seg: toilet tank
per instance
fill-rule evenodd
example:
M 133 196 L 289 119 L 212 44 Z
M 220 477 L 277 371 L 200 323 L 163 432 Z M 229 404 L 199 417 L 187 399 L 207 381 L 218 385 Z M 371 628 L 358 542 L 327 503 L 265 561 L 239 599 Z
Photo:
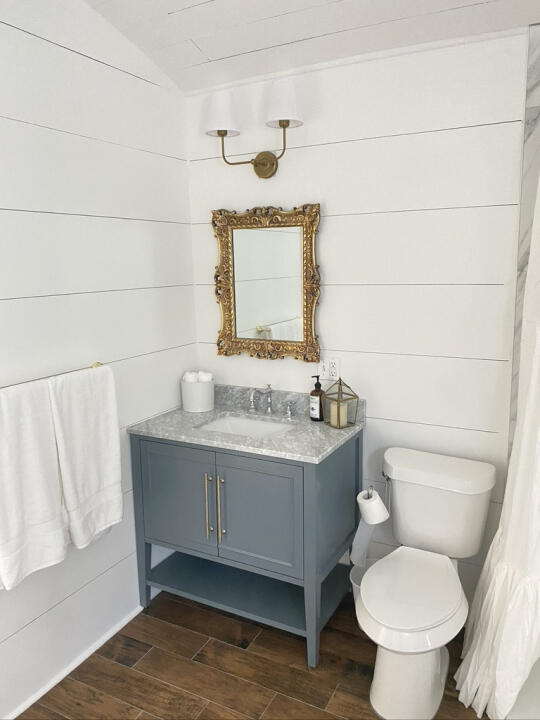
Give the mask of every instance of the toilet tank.
M 385 475 L 391 479 L 391 514 L 394 538 L 401 544 L 446 555 L 452 558 L 465 558 L 473 556 L 479 551 L 484 533 L 491 493 L 495 483 L 495 467 L 488 463 L 402 448 L 390 448 L 385 451 L 383 468 Z

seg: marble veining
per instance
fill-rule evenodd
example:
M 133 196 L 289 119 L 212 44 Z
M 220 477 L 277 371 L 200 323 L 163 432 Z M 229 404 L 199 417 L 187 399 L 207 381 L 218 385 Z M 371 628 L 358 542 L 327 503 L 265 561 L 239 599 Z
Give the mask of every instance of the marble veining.
M 315 423 L 309 419 L 309 396 L 305 394 L 279 391 L 273 391 L 273 412 L 271 416 L 263 413 L 265 398 L 259 396 L 257 413 L 248 413 L 250 387 L 215 385 L 215 410 L 203 413 L 191 413 L 176 409 L 136 424 L 127 429 L 130 434 L 163 439 L 272 457 L 317 464 L 365 427 L 365 401 L 360 400 L 357 424 L 341 430 L 335 429 L 324 423 Z M 226 416 L 249 417 L 264 421 L 281 422 L 290 429 L 287 433 L 260 438 L 206 430 L 204 426 L 215 419 Z M 295 411 L 291 420 L 285 418 L 286 403 L 294 403 Z
M 520 207 L 520 222 L 517 264 L 516 297 L 510 413 L 509 444 L 511 448 L 516 423 L 519 376 L 521 333 L 524 297 L 537 190 L 540 173 L 540 25 L 534 25 L 529 28 L 527 83 L 525 107 L 523 161 Z

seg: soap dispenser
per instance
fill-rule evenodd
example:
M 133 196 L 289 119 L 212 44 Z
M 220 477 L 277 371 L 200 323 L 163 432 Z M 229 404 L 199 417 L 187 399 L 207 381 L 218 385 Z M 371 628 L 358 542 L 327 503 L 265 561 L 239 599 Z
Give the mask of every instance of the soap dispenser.
M 323 421 L 323 409 L 322 398 L 324 393 L 321 388 L 320 377 L 319 375 L 314 375 L 313 378 L 316 378 L 315 389 L 310 392 L 310 420 L 317 422 Z

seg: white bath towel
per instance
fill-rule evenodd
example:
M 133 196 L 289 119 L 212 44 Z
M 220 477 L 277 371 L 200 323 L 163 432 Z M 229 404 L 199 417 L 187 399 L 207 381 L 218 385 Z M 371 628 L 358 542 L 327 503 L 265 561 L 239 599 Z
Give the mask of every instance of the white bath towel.
M 102 366 L 53 377 L 48 379 L 65 507 L 67 511 L 71 540 L 77 548 L 84 548 L 106 529 L 121 521 L 123 505 L 120 462 L 119 429 L 113 373 L 109 367 Z
M 67 519 L 63 508 L 58 463 L 50 401 L 47 382 L 43 380 L 0 389 L 0 588 L 11 589 L 32 572 L 59 563 L 64 559 L 69 538 L 67 530 Z

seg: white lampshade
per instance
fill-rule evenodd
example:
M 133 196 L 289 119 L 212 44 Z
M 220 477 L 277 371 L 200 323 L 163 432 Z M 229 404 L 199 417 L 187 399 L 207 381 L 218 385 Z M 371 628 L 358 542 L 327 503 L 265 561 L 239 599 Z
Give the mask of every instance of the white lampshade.
M 236 136 L 240 134 L 239 126 L 234 115 L 232 99 L 231 93 L 227 90 L 222 90 L 214 93 L 211 98 L 210 101 L 206 124 L 206 134 L 214 136 L 218 136 L 218 130 L 226 130 L 228 136 Z
M 288 120 L 290 128 L 301 126 L 303 123 L 302 117 L 299 111 L 297 102 L 295 86 L 291 77 L 276 79 L 272 84 L 266 124 L 271 127 L 280 127 L 279 120 Z

